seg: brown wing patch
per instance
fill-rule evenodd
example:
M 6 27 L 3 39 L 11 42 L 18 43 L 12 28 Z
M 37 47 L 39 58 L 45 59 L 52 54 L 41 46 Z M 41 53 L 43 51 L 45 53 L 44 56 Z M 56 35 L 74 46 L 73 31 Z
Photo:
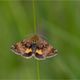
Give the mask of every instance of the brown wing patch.
M 25 51 L 25 47 L 20 43 L 22 42 L 19 42 L 17 43 L 13 45 L 12 45 L 11 49 L 16 53 L 19 54 L 19 55 L 24 53 Z
M 13 52 L 14 52 L 19 55 L 23 55 L 23 54 L 31 51 L 31 49 L 29 49 L 29 48 L 31 44 L 31 40 L 29 39 L 26 39 L 22 40 L 22 41 L 17 43 L 13 45 L 12 46 L 11 48 Z
M 39 38 L 38 42 L 37 45 L 38 43 L 38 48 L 42 50 L 42 55 L 45 57 L 50 57 L 56 55 L 57 51 L 57 50 L 52 47 L 49 43 L 40 37 Z

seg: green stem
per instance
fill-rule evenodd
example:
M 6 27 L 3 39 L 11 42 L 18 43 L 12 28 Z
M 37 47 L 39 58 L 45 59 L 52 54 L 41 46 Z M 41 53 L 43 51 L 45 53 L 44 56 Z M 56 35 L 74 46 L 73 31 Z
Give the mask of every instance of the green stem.
M 40 80 L 40 66 L 39 61 L 35 62 L 38 64 L 36 64 L 37 68 L 37 80 Z
M 33 0 L 33 17 L 34 21 L 33 19 L 34 23 L 34 31 L 35 35 L 37 32 L 36 21 L 36 16 L 35 11 L 35 7 L 34 2 L 36 1 Z
M 33 12 L 34 24 L 34 33 L 37 34 L 37 28 L 36 25 L 37 27 L 36 22 L 36 16 L 35 11 L 35 7 L 34 3 L 35 1 L 34 0 L 32 1 L 33 5 Z M 40 66 L 39 61 L 36 61 L 37 71 L 37 80 L 40 80 L 40 67 L 39 69 Z

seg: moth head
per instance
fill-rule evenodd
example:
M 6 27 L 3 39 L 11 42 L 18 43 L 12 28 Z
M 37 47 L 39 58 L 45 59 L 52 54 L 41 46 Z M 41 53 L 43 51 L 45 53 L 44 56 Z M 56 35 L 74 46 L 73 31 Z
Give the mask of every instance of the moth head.
M 39 41 L 39 37 L 40 36 L 36 35 L 32 37 L 31 40 L 32 42 L 36 42 Z

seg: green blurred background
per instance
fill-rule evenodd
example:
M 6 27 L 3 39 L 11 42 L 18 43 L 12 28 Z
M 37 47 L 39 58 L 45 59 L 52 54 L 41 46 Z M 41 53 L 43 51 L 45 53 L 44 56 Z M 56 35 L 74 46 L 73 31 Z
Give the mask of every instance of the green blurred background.
M 46 0 L 42 1 L 38 0 L 34 2 L 35 6 L 35 14 L 37 18 L 36 20 L 38 31 L 39 33 L 45 37 L 48 41 L 50 43 L 56 48 L 58 49 L 58 54 L 56 57 L 47 59 L 43 61 L 38 61 L 39 64 L 39 68 L 40 72 L 39 71 L 40 80 L 79 80 L 80 78 L 80 1 L 51 1 Z M 2 1 L 0 0 L 0 80 L 38 80 L 37 61 L 33 58 L 28 60 L 11 52 L 10 48 L 12 44 L 21 40 L 25 38 L 31 34 L 34 34 L 33 8 L 32 4 L 33 4 L 31 0 L 27 1 L 23 0 L 7 1 Z

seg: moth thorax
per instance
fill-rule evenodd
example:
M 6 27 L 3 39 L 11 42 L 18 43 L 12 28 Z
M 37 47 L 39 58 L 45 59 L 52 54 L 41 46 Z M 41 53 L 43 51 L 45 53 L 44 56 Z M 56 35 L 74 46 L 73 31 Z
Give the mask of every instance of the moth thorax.
M 31 46 L 32 50 L 32 53 L 35 53 L 37 46 L 36 42 L 33 42 Z

